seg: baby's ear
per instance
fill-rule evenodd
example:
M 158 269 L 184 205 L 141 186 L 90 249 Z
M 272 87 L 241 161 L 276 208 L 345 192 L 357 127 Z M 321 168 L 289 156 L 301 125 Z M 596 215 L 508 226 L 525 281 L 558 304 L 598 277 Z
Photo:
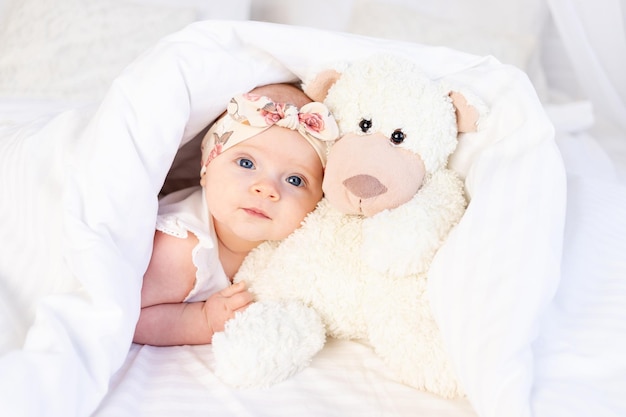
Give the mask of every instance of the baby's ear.
M 470 132 L 476 132 L 478 127 L 479 111 L 474 106 L 470 105 L 464 95 L 455 91 L 451 91 L 449 95 L 455 108 L 457 123 L 457 129 L 459 133 Z
M 302 86 L 303 90 L 313 101 L 322 102 L 324 101 L 329 90 L 340 77 L 341 75 L 339 72 L 333 69 L 329 69 L 321 72 L 317 75 L 315 77 L 312 81 L 308 82 Z

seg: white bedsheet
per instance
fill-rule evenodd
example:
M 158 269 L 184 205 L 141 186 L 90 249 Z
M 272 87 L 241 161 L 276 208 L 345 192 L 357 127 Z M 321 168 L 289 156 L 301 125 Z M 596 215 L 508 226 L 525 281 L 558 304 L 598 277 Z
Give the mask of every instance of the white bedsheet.
M 346 415 L 354 411 L 363 415 L 520 416 L 590 415 L 617 416 L 625 413 L 626 361 L 620 353 L 626 349 L 626 294 L 623 257 L 626 211 L 624 186 L 607 178 L 581 178 L 578 164 L 567 165 L 569 193 L 566 200 L 566 175 L 549 122 L 527 79 L 520 71 L 497 62 L 444 49 L 250 22 L 208 22 L 195 24 L 159 43 L 118 77 L 96 113 L 87 108 L 0 130 L 0 184 L 8 197 L 0 201 L 0 239 L 17 243 L 0 261 L 0 302 L 0 401 L 2 412 L 12 416 L 87 416 L 160 415 L 199 414 L 208 415 Z M 190 140 L 218 115 L 229 96 L 258 84 L 295 79 L 339 60 L 359 58 L 381 50 L 402 54 L 420 62 L 428 73 L 473 88 L 491 107 L 493 116 L 483 134 L 465 136 L 455 162 L 466 178 L 473 205 L 434 263 L 431 300 L 445 339 L 470 398 L 450 402 L 396 384 L 367 347 L 357 342 L 333 341 L 304 373 L 266 391 L 237 391 L 225 387 L 211 375 L 211 346 L 166 348 L 129 347 L 138 312 L 141 278 L 149 257 L 159 190 L 178 147 Z M 324 54 L 311 54 L 301 46 L 313 42 Z M 571 149 L 569 139 L 559 140 L 562 150 Z M 462 253 L 464 262 L 453 265 Z
M 208 369 L 212 368 L 213 356 L 210 346 L 192 346 L 161 348 L 134 345 L 124 366 L 114 380 L 110 392 L 93 417 L 162 416 L 271 416 L 405 416 L 419 414 L 436 417 L 476 417 L 467 399 L 446 400 L 432 394 L 418 391 L 394 381 L 384 365 L 371 351 L 369 347 L 358 342 L 331 340 L 308 368 L 294 377 L 269 389 L 249 389 L 235 390 L 225 387 Z

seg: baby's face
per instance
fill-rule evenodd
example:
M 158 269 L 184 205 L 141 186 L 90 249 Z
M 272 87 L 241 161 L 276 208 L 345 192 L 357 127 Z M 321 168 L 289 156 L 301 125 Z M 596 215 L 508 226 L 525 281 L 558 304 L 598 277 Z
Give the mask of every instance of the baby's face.
M 323 169 L 320 160 L 312 146 L 296 131 L 276 126 L 273 126 L 259 134 L 226 150 L 208 164 L 206 174 L 203 179 L 208 208 L 213 218 L 219 240 L 238 239 L 240 243 L 283 239 L 296 229 L 307 214 L 314 209 L 322 196 Z

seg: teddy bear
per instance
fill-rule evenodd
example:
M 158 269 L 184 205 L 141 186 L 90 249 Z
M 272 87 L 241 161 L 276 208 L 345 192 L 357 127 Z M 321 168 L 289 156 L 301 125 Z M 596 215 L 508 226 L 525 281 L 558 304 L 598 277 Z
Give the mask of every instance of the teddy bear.
M 264 387 L 280 382 L 305 368 L 324 345 L 327 337 L 358 340 L 369 345 L 402 383 L 449 398 L 464 395 L 447 355 L 429 306 L 426 291 L 428 268 L 438 249 L 464 213 L 466 202 L 461 179 L 447 167 L 447 160 L 457 146 L 459 132 L 475 131 L 485 107 L 476 97 L 447 88 L 443 82 L 430 79 L 411 60 L 391 55 L 382 55 L 344 64 L 321 72 L 304 84 L 304 91 L 315 100 L 324 102 L 335 116 L 342 136 L 330 147 L 323 185 L 324 197 L 296 231 L 282 241 L 263 243 L 249 254 L 235 277 L 235 282 L 245 280 L 256 301 L 226 323 L 224 331 L 215 334 L 212 340 L 216 375 L 229 385 L 241 387 Z

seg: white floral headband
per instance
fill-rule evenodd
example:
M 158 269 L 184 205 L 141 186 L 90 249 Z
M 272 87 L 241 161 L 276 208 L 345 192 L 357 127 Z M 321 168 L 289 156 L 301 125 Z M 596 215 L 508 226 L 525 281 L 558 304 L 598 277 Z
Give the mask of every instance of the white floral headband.
M 339 136 L 339 131 L 336 121 L 326 106 L 319 102 L 311 102 L 306 104 L 299 110 L 295 105 L 288 103 L 275 103 L 269 97 L 249 93 L 233 96 L 228 105 L 226 114 L 215 122 L 202 140 L 202 161 L 201 176 L 205 173 L 207 165 L 217 156 L 227 149 L 256 135 L 275 125 L 298 131 L 314 148 L 324 167 L 326 163 L 328 148 Z

